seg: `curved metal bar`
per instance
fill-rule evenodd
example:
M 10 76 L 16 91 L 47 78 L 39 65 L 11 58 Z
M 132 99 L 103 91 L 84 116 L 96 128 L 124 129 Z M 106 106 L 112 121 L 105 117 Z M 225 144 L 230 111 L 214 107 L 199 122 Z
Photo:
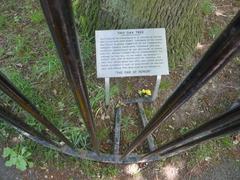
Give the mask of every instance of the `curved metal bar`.
M 169 97 L 165 103 L 158 111 L 154 116 L 150 122 L 136 138 L 131 144 L 124 154 L 123 158 L 130 154 L 133 150 L 141 144 L 148 136 L 150 134 L 159 127 L 160 123 L 165 120 L 170 116 L 182 105 L 191 97 L 212 77 L 221 69 L 225 66 L 228 61 L 238 52 L 240 47 L 240 10 L 232 21 L 212 45 L 199 62 L 183 81 L 178 87 L 173 94 Z
M 69 140 L 47 119 L 27 98 L 11 83 L 5 75 L 0 72 L 0 89 L 17 103 L 25 110 L 30 113 L 33 117 L 47 128 L 62 141 L 64 142 L 71 147 L 73 147 L 73 146 Z
M 7 110 L 7 109 L 0 106 L 0 118 L 7 123 L 11 125 L 16 129 L 27 136 L 28 137 L 29 133 L 32 137 L 33 136 L 39 141 L 42 143 L 45 142 L 47 142 L 52 145 L 56 146 L 58 145 L 43 134 L 37 131 L 33 128 L 31 127 L 27 124 L 21 119 L 16 116 L 11 112 Z
M 121 158 L 121 155 L 109 154 L 100 153 L 98 154 L 95 152 L 83 150 L 77 151 L 67 146 L 60 147 L 43 138 L 38 136 L 35 132 L 33 133 L 27 129 L 22 127 L 22 125 L 16 125 L 16 119 L 9 118 L 8 113 L 3 116 L 0 114 L 1 118 L 12 126 L 18 131 L 25 136 L 31 139 L 37 143 L 42 145 L 45 147 L 55 150 L 59 152 L 76 158 L 97 161 L 107 163 L 118 164 L 122 164 L 141 163 L 155 161 L 167 158 L 168 157 L 173 156 L 187 150 L 204 141 L 212 138 L 226 134 L 233 133 L 240 129 L 239 107 L 238 109 L 227 113 L 224 115 L 211 121 L 208 123 L 185 135 L 184 138 L 192 139 L 190 141 L 180 138 L 179 139 L 169 143 L 150 153 L 151 154 L 146 154 L 140 155 L 132 154 L 128 156 L 124 159 Z M 210 133 L 205 133 L 206 137 L 201 134 L 204 130 L 208 132 L 209 129 L 215 129 Z M 230 122 L 228 124 L 228 118 L 230 118 Z M 195 137 L 201 137 L 196 139 Z M 158 152 L 160 148 L 161 150 Z
M 54 41 L 63 66 L 69 83 L 75 97 L 77 103 L 80 108 L 81 114 L 84 120 L 89 133 L 90 134 L 93 147 L 98 152 L 98 142 L 96 137 L 95 124 L 93 118 L 91 107 L 89 101 L 87 89 L 83 74 L 83 65 L 81 61 L 77 36 L 75 31 L 75 27 L 73 19 L 72 8 L 71 1 L 67 0 L 40 0 L 42 8 L 50 30 Z
M 179 138 L 170 142 L 165 145 L 162 146 L 146 155 L 145 157 L 148 157 L 153 156 L 157 154 L 161 156 L 165 156 L 167 154 L 175 153 L 181 151 L 181 152 L 186 150 L 195 145 L 206 140 L 237 130 L 240 128 L 240 105 L 237 105 L 239 106 L 214 119 L 193 130 Z

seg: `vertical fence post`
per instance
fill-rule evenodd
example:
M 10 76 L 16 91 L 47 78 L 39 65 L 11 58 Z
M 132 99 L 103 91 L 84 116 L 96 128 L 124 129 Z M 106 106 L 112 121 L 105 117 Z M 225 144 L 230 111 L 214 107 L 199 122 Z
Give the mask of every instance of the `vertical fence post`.
M 95 125 L 91 108 L 89 101 L 87 89 L 83 73 L 83 66 L 82 62 L 80 58 L 79 46 L 73 18 L 72 5 L 70 0 L 40 0 L 42 8 L 50 30 L 54 41 L 65 71 L 65 73 L 74 95 L 77 103 L 80 108 L 80 111 L 89 133 L 91 137 L 91 140 L 94 150 L 98 151 L 98 142 L 96 136 Z

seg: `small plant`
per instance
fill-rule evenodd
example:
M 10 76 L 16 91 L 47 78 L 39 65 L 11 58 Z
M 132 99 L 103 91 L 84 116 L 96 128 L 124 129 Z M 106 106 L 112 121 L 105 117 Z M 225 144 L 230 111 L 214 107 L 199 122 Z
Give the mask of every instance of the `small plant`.
M 183 127 L 180 129 L 180 133 L 183 135 L 187 133 L 187 131 L 188 133 L 190 129 L 187 127 Z
M 89 145 L 89 136 L 85 128 L 81 127 L 73 127 L 69 126 L 67 127 L 66 127 L 62 130 L 65 135 L 70 138 L 71 142 L 77 147 L 86 149 Z
M 36 24 L 38 24 L 42 22 L 44 18 L 42 12 L 40 11 L 34 11 L 31 15 L 31 21 Z
M 33 165 L 33 164 L 29 159 L 31 155 L 31 154 L 27 149 L 26 147 L 20 148 L 22 149 L 15 150 L 11 148 L 7 147 L 8 148 L 4 148 L 3 154 L 3 158 L 8 158 L 8 159 L 5 163 L 6 166 L 9 167 L 15 165 L 17 169 L 22 170 L 20 171 L 24 171 L 29 167 L 30 169 Z
M 6 139 L 9 135 L 9 130 L 7 130 L 6 126 L 2 123 L 0 123 L 0 133 L 1 131 L 0 136 L 0 140 L 2 140 Z
M 209 30 L 209 36 L 213 39 L 217 37 L 221 32 L 222 30 L 221 26 L 217 25 L 213 25 Z
M 154 107 L 150 106 L 149 106 L 145 108 L 145 112 L 147 119 L 151 120 L 150 119 L 152 118 L 156 111 Z
M 132 142 L 136 136 L 136 134 L 130 131 L 124 134 L 124 138 L 125 138 L 127 142 Z
M 200 6 L 202 11 L 204 15 L 210 15 L 212 12 L 213 14 L 213 12 L 215 8 L 214 3 L 213 4 L 212 0 L 202 0 L 201 3 L 201 5 Z

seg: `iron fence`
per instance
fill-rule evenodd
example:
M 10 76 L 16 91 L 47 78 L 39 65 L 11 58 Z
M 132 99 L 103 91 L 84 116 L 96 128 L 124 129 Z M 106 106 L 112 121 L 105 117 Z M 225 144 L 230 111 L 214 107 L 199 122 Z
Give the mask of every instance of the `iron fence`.
M 0 107 L 0 118 L 25 136 L 42 145 L 60 152 L 77 158 L 117 164 L 121 164 L 145 162 L 159 160 L 183 152 L 204 141 L 240 130 L 240 103 L 222 115 L 214 118 L 201 126 L 187 133 L 181 137 L 159 147 L 155 146 L 154 139 L 151 135 L 156 129 L 186 102 L 211 78 L 220 70 L 239 52 L 240 42 L 240 13 L 239 11 L 233 20 L 215 41 L 193 69 L 180 84 L 175 91 L 167 100 L 148 123 L 142 104 L 144 102 L 152 102 L 148 99 L 145 101 L 141 99 L 130 101 L 126 101 L 126 103 L 135 103 L 139 106 L 139 111 L 144 128 L 140 133 L 133 141 L 124 153 L 120 154 L 121 109 L 119 106 L 115 112 L 115 128 L 113 154 L 102 153 L 99 147 L 99 143 L 96 134 L 95 124 L 91 107 L 89 101 L 88 93 L 84 77 L 82 62 L 80 58 L 80 50 L 74 24 L 71 1 L 67 0 L 40 0 L 43 11 L 54 41 L 65 72 L 69 83 L 91 138 L 91 151 L 75 149 L 71 142 L 62 134 L 60 130 L 51 123 L 31 102 L 31 100 L 27 99 L 8 79 L 8 78 L 0 72 L 0 89 L 23 108 L 23 109 L 31 114 L 37 121 L 43 125 L 64 144 L 56 142 L 44 134 L 36 130 L 4 107 Z M 131 153 L 147 139 L 150 151 L 145 154 L 141 154 Z

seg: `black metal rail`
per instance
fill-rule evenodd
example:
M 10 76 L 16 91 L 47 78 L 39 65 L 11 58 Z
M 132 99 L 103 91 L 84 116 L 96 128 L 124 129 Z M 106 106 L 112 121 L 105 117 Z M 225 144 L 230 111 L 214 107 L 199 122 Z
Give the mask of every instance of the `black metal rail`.
M 217 117 L 197 128 L 177 139 L 170 142 L 160 147 L 155 146 L 153 137 L 151 135 L 159 126 L 161 122 L 165 121 L 169 117 L 192 96 L 212 77 L 221 69 L 225 66 L 228 61 L 239 51 L 240 45 L 240 11 L 233 20 L 209 49 L 194 68 L 173 93 L 155 115 L 152 120 L 148 123 L 144 111 L 142 102 L 151 102 L 150 99 L 143 98 L 125 101 L 126 104 L 137 104 L 139 108 L 139 112 L 143 123 L 144 129 L 131 144 L 125 153 L 121 156 L 120 152 L 121 108 L 117 108 L 115 116 L 115 125 L 114 146 L 112 154 L 106 154 L 99 152 L 99 145 L 96 135 L 95 124 L 90 106 L 87 88 L 84 78 L 83 65 L 81 61 L 77 35 L 75 29 L 72 12 L 71 1 L 65 0 L 40 0 L 42 8 L 50 30 L 69 83 L 91 138 L 93 151 L 78 150 L 74 149 L 71 143 L 25 96 L 0 72 L 0 89 L 10 97 L 40 122 L 62 141 L 67 144 L 61 145 L 53 140 L 48 136 L 38 131 L 31 127 L 24 121 L 5 108 L 0 106 L 0 120 L 7 123 L 25 136 L 46 147 L 77 158 L 117 164 L 122 164 L 146 162 L 158 160 L 183 152 L 204 141 L 240 130 L 240 102 L 231 110 L 218 117 Z M 130 154 L 134 149 L 143 143 L 148 138 L 150 152 L 145 154 Z

